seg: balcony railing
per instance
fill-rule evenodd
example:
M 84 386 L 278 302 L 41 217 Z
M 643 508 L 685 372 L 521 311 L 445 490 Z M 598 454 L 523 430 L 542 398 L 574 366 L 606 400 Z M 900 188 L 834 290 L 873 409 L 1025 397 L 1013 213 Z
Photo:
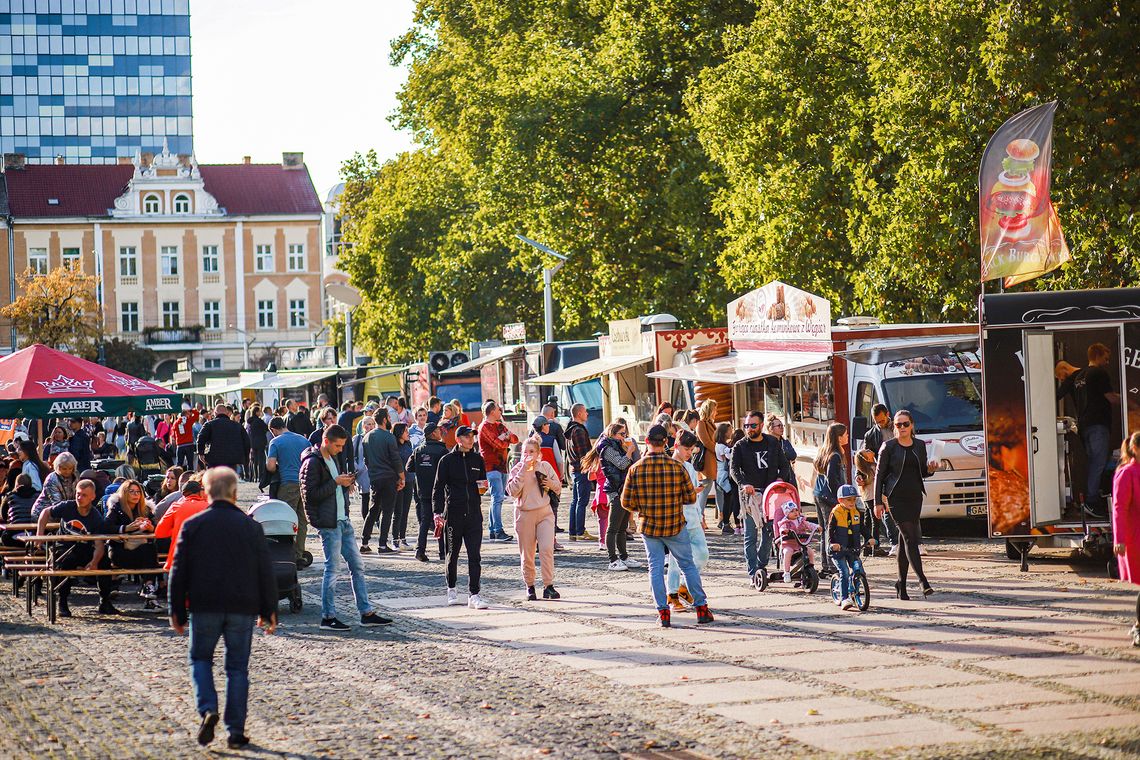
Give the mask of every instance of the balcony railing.
M 154 345 L 184 343 L 201 343 L 202 331 L 202 326 L 188 326 L 176 328 L 146 328 L 143 333 L 143 342 L 148 345 Z

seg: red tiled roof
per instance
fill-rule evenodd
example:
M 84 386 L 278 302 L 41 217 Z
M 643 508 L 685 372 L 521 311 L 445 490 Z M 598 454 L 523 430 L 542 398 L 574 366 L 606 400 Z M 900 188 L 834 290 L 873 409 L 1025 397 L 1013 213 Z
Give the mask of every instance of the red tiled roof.
M 130 165 L 28 164 L 21 170 L 10 170 L 4 173 L 11 215 L 15 218 L 62 217 L 107 217 L 117 198 L 125 192 L 135 168 Z M 279 164 L 235 164 L 231 165 L 201 165 L 200 169 L 206 188 L 229 215 L 263 215 L 320 214 L 322 208 L 307 169 L 285 169 Z M 49 199 L 59 200 L 56 204 L 49 203 Z

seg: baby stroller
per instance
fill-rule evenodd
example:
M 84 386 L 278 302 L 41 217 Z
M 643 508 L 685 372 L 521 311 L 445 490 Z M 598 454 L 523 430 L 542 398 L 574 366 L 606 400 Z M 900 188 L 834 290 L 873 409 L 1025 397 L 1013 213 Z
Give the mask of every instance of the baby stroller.
M 266 536 L 272 565 L 278 589 L 278 599 L 289 599 L 290 611 L 296 613 L 302 610 L 302 598 L 298 578 L 297 565 L 294 556 L 294 543 L 298 528 L 296 514 L 289 504 L 281 500 L 269 499 L 254 504 L 250 509 L 248 515 L 261 525 Z
M 794 484 L 782 481 L 775 481 L 766 488 L 757 505 L 761 511 L 763 523 L 771 522 L 773 526 L 785 517 L 783 507 L 788 501 L 800 503 L 798 491 Z M 817 590 L 819 582 L 818 572 L 811 562 L 807 549 L 810 539 L 791 534 L 799 548 L 792 556 L 791 577 L 807 593 L 813 593 Z M 775 569 L 764 572 L 757 572 L 753 578 L 753 584 L 757 591 L 764 591 L 771 582 L 783 582 L 783 572 L 780 551 L 783 536 L 774 535 L 772 557 L 775 561 Z

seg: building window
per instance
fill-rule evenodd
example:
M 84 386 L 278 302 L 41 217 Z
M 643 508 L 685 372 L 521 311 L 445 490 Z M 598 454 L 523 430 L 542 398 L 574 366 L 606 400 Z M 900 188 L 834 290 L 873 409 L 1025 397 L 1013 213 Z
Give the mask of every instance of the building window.
M 189 214 L 191 211 L 191 204 L 190 197 L 185 194 L 179 194 L 174 197 L 173 204 L 173 209 L 175 214 Z
M 273 261 L 273 254 L 272 245 L 260 244 L 255 247 L 255 272 L 270 272 L 274 270 Z
M 222 370 L 222 359 L 218 357 L 208 357 L 203 360 L 205 370 Z
M 288 271 L 295 272 L 305 271 L 305 250 L 303 244 L 289 244 L 288 249 L 287 265 Z
M 275 304 L 273 300 L 257 300 L 257 310 L 258 328 L 269 329 L 275 328 L 276 324 L 275 313 Z
M 144 197 L 143 202 L 143 214 L 157 214 L 161 213 L 161 200 L 159 196 L 154 194 L 151 194 Z
M 206 245 L 202 247 L 202 272 L 205 274 L 215 274 L 219 273 L 220 262 L 217 245 Z
M 78 269 L 80 266 L 80 248 L 62 248 L 62 262 L 65 268 Z
M 303 328 L 307 326 L 306 303 L 304 299 L 289 299 L 289 324 L 290 328 Z
M 28 252 L 28 266 L 34 275 L 46 275 L 48 272 L 48 252 L 46 248 L 30 248 Z
M 164 277 L 175 277 L 179 276 L 178 246 L 162 246 L 160 251 L 161 257 L 161 275 Z
M 221 312 L 220 301 L 213 300 L 203 302 L 203 323 L 206 330 L 221 330 Z
M 119 252 L 119 270 L 120 278 L 136 278 L 138 275 L 138 267 L 137 252 L 135 247 L 120 247 Z
M 120 307 L 121 319 L 121 331 L 125 333 L 137 333 L 139 330 L 139 304 L 136 302 L 123 302 Z
M 162 302 L 162 313 L 163 327 L 166 329 L 176 329 L 180 327 L 180 302 Z

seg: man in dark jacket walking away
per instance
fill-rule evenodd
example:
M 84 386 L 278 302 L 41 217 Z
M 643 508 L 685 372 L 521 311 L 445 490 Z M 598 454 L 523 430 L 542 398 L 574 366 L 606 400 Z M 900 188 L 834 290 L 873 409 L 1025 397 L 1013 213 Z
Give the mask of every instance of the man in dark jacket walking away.
M 486 609 L 488 605 L 480 597 L 482 518 L 480 482 L 485 486 L 486 472 L 482 456 L 474 450 L 475 430 L 468 426 L 460 426 L 456 432 L 457 446 L 440 460 L 433 492 L 434 513 L 444 521 L 447 550 L 446 579 L 448 590 L 448 604 L 459 604 L 456 586 L 458 554 L 461 545 L 466 546 L 469 580 L 469 607 L 473 609 Z
M 436 423 L 428 422 L 424 427 L 425 442 L 414 450 L 407 465 L 407 471 L 413 474 L 417 497 L 417 517 L 419 524 L 417 546 L 415 556 L 420 562 L 428 562 L 426 548 L 428 531 L 433 528 L 433 491 L 440 461 L 448 452 L 442 441 L 442 434 Z M 439 555 L 441 560 L 445 558 L 445 541 L 441 538 L 439 542 Z
M 310 524 L 317 529 L 321 539 L 325 557 L 325 565 L 322 586 L 322 617 L 320 629 L 346 632 L 350 627 L 335 617 L 335 583 L 341 557 L 347 564 L 350 572 L 352 588 L 362 625 L 386 625 L 392 621 L 375 614 L 369 602 L 362 562 L 351 523 L 348 518 L 348 488 L 356 481 L 353 471 L 340 472 L 337 462 L 347 440 L 347 432 L 336 423 L 324 427 L 321 446 L 309 449 L 303 457 L 300 470 L 302 502 Z
M 388 546 L 388 534 L 394 518 L 398 491 L 404 489 L 406 464 L 400 456 L 397 442 L 391 431 L 392 423 L 384 407 L 373 416 L 378 426 L 365 436 L 362 447 L 368 472 L 372 497 L 372 504 L 363 529 L 361 553 L 370 553 L 369 541 L 376 521 L 380 519 L 380 527 L 378 553 L 383 554 L 396 551 Z
M 228 467 L 236 472 L 249 461 L 251 446 L 249 436 L 242 424 L 232 419 L 229 407 L 219 404 L 214 408 L 214 418 L 205 424 L 200 432 L 197 443 L 197 452 L 207 467 Z
M 749 411 L 744 422 L 745 438 L 741 439 L 732 449 L 729 468 L 730 476 L 740 489 L 742 510 L 745 515 L 745 534 L 744 545 L 748 572 L 750 577 L 761 571 L 765 571 L 772 553 L 774 536 L 771 521 L 764 521 L 761 527 L 757 525 L 750 511 L 744 508 L 746 498 L 760 500 L 767 486 L 778 479 L 794 483 L 794 475 L 779 439 L 764 433 L 762 429 L 763 415 L 757 411 Z M 758 527 L 760 534 L 760 542 L 757 548 Z
M 254 620 L 270 635 L 276 628 L 277 589 L 263 528 L 236 506 L 238 479 L 233 469 L 217 467 L 205 473 L 203 484 L 211 503 L 205 511 L 184 522 L 180 532 L 168 588 L 171 626 L 179 635 L 185 631 L 189 614 L 191 673 L 198 713 L 202 717 L 197 739 L 203 747 L 212 741 L 218 718 L 218 700 L 213 678 L 213 657 L 219 638 L 225 640 L 226 699 L 224 722 L 229 734 L 228 746 L 234 750 L 250 743 L 245 731 L 249 682 L 248 669 Z

